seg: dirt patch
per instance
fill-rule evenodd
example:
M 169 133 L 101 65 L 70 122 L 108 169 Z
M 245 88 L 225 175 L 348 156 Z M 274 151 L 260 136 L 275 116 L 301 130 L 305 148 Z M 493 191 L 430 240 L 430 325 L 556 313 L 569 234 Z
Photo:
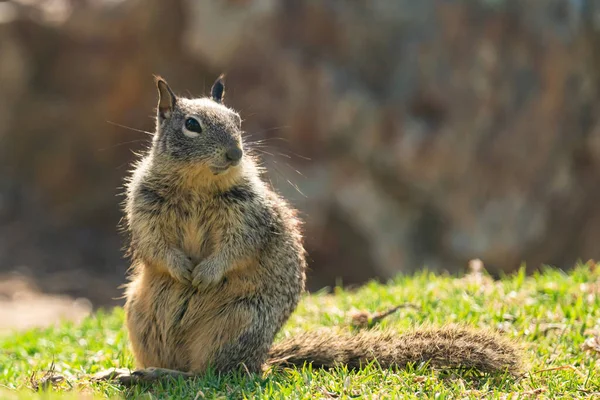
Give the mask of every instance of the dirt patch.
M 22 330 L 35 327 L 46 327 L 67 320 L 77 322 L 92 313 L 92 305 L 90 301 L 84 298 L 74 298 L 62 295 L 50 295 L 42 293 L 34 284 L 23 277 L 0 276 L 0 334 L 5 334 L 17 330 Z

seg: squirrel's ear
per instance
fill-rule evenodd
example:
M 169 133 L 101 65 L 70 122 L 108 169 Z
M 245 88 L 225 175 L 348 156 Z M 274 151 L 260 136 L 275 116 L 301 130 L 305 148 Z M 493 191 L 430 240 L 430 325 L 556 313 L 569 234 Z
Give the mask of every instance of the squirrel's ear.
M 211 89 L 211 96 L 214 101 L 221 104 L 225 96 L 224 74 L 221 74 L 214 83 Z
M 158 106 L 157 108 L 159 117 L 164 119 L 169 118 L 172 114 L 176 101 L 176 97 L 175 95 L 167 83 L 163 78 L 156 76 L 155 80 L 158 91 L 159 97 Z

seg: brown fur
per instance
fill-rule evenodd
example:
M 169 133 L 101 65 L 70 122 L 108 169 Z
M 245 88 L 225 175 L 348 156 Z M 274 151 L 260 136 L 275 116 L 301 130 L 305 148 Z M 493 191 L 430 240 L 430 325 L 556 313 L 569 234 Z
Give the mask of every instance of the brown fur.
M 246 148 L 242 159 L 223 170 L 225 150 L 242 145 L 239 116 L 221 104 L 221 98 L 191 100 L 176 98 L 166 83 L 159 78 L 159 109 L 156 132 L 150 152 L 136 165 L 127 187 L 126 215 L 133 259 L 133 273 L 126 294 L 126 312 L 127 326 L 137 367 L 142 369 L 132 374 L 121 371 L 109 371 L 103 378 L 117 378 L 126 383 L 166 376 L 202 374 L 209 366 L 225 373 L 244 366 L 249 372 L 260 372 L 270 356 L 270 363 L 300 365 L 306 361 L 325 368 L 342 363 L 357 368 L 374 358 L 385 368 L 392 366 L 404 367 L 407 363 L 427 361 L 436 367 L 459 366 L 473 367 L 485 371 L 508 371 L 514 373 L 519 369 L 519 357 L 514 346 L 496 334 L 459 328 L 417 331 L 401 335 L 386 332 L 368 331 L 352 335 L 334 330 L 311 332 L 281 342 L 271 348 L 275 336 L 296 306 L 304 288 L 306 264 L 299 221 L 293 209 L 260 179 L 260 171 Z M 190 115 L 201 122 L 201 132 L 185 133 Z M 222 85 L 211 92 L 219 97 L 223 90 Z

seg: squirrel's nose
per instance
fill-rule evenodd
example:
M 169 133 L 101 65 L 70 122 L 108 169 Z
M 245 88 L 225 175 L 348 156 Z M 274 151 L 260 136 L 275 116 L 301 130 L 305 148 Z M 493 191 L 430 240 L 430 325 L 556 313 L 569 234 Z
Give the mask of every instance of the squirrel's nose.
M 243 153 L 241 149 L 238 147 L 232 147 L 227 150 L 226 155 L 227 160 L 228 160 L 234 163 L 238 162 L 242 157 Z

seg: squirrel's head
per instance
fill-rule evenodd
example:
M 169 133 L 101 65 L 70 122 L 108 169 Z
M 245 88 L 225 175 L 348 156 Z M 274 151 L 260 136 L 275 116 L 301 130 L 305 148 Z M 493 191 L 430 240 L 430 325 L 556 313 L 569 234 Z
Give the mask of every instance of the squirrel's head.
M 153 143 L 153 149 L 155 156 L 188 166 L 193 164 L 199 168 L 208 170 L 216 175 L 226 172 L 237 167 L 241 162 L 244 155 L 241 137 L 241 119 L 238 113 L 223 105 L 223 100 L 225 91 L 223 77 L 221 75 L 212 86 L 210 98 L 189 99 L 176 96 L 164 79 L 157 77 L 155 78 L 159 96 L 157 111 L 157 128 Z

